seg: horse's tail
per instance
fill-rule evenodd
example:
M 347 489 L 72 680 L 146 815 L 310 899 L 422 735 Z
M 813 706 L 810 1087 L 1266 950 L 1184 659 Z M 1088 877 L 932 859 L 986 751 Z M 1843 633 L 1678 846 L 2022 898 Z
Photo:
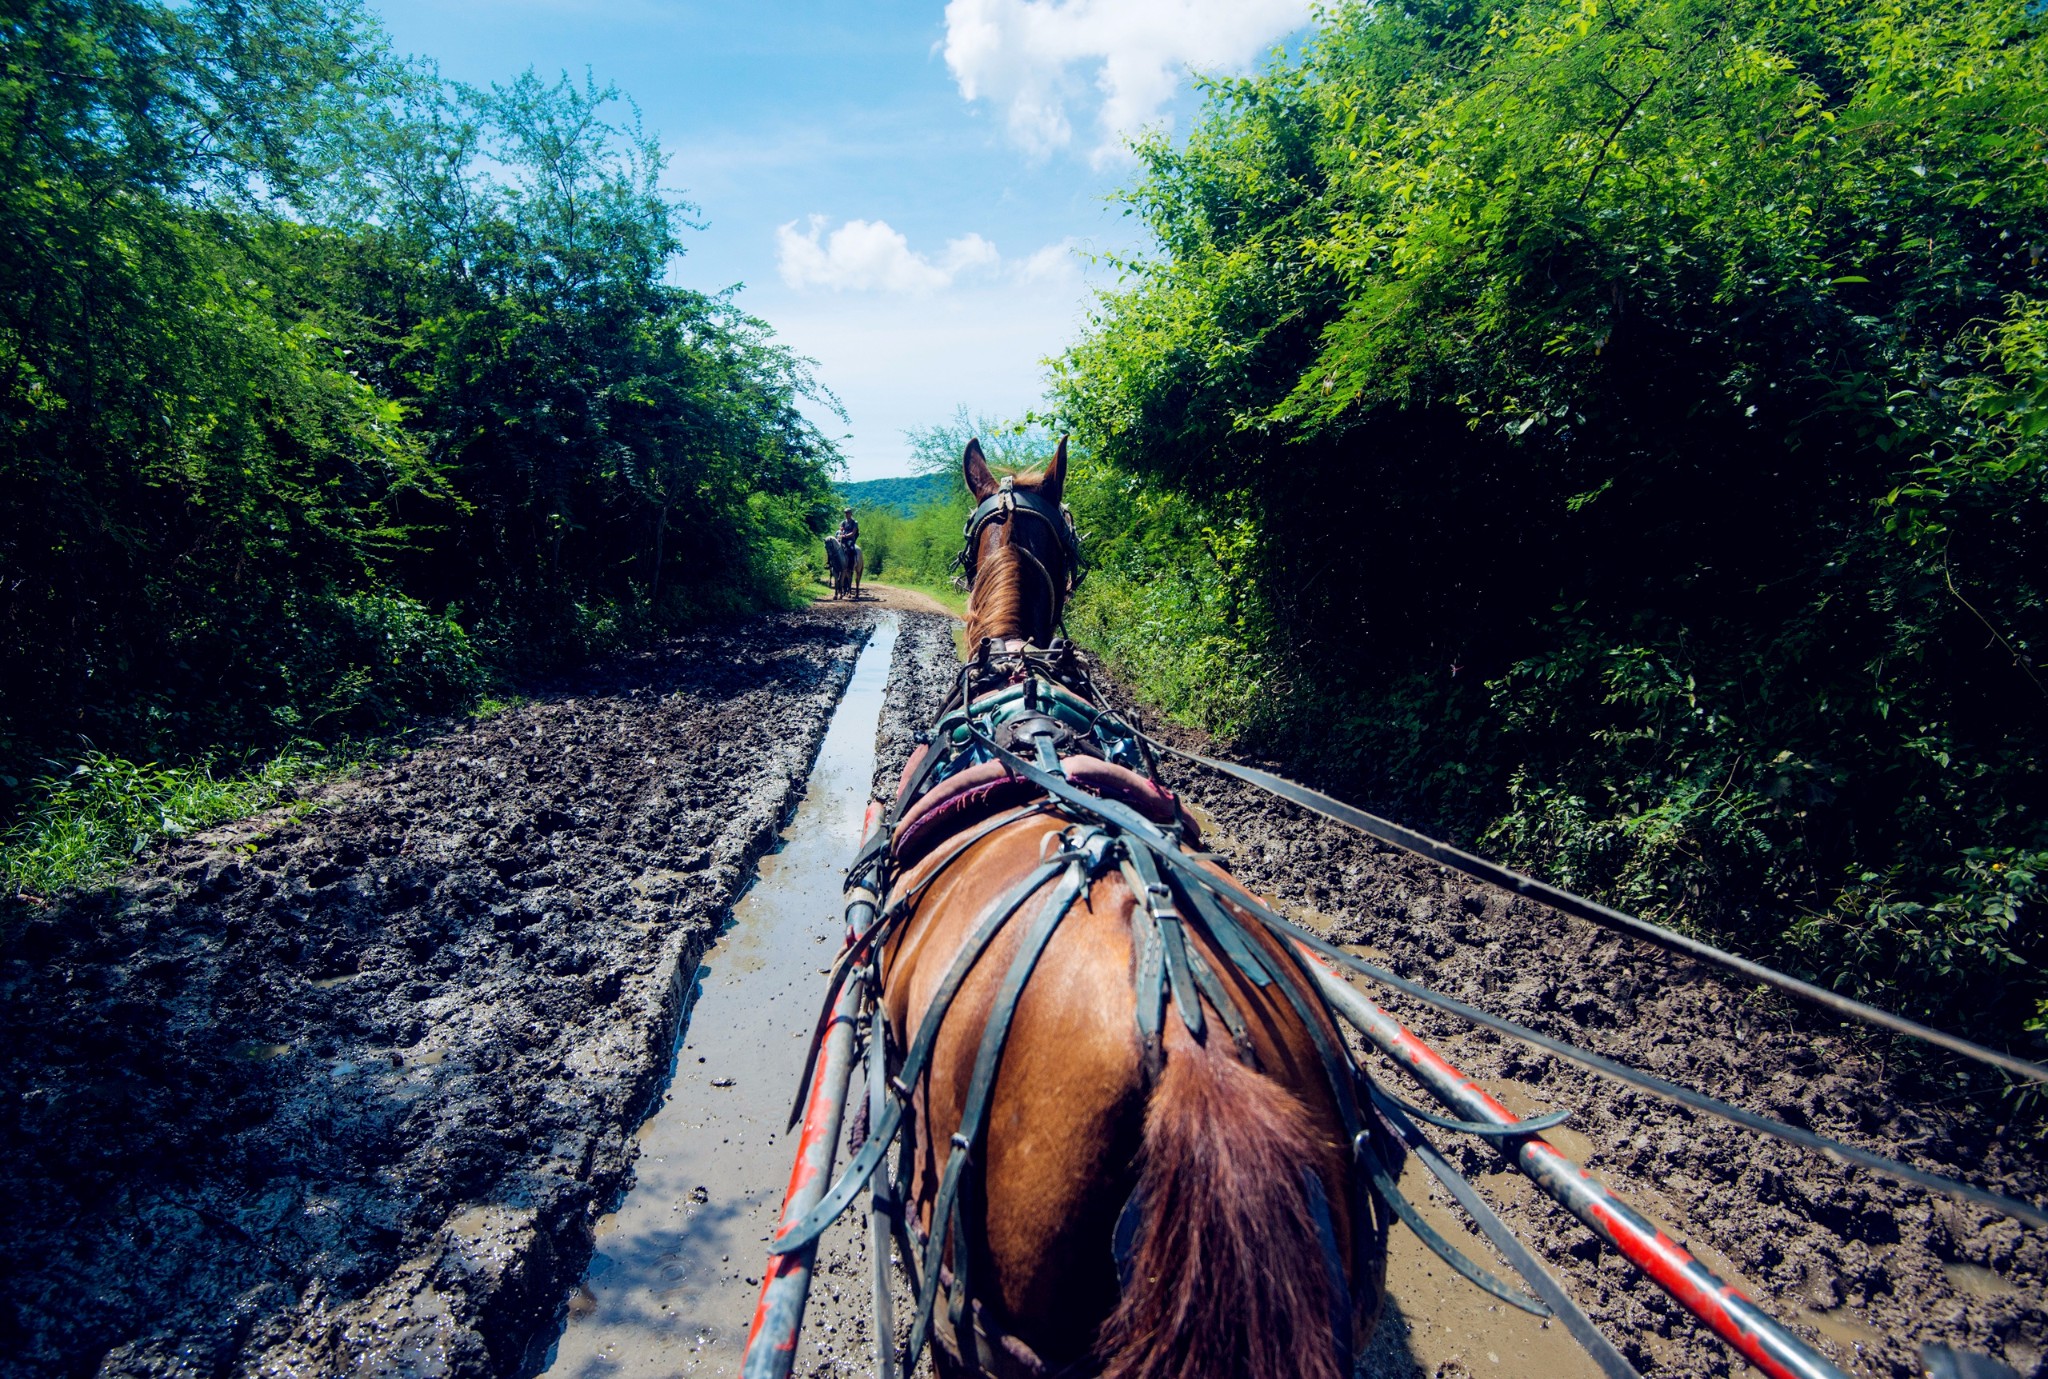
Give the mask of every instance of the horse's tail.
M 1292 1093 L 1213 1048 L 1182 1039 L 1172 1046 L 1147 1110 L 1138 1193 L 1143 1220 L 1120 1305 L 1104 1325 L 1098 1343 L 1103 1379 L 1340 1379 L 1332 1318 L 1351 1315 L 1347 1299 L 1333 1309 L 1327 1259 L 1303 1172 L 1320 1157 L 1309 1117 Z

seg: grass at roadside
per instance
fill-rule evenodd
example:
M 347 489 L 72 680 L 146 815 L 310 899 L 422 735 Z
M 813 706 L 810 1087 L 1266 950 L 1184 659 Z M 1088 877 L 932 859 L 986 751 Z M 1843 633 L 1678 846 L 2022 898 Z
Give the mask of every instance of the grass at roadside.
M 330 779 L 403 750 L 413 733 L 405 731 L 370 739 L 349 739 L 323 746 L 304 744 L 257 763 L 227 770 L 213 760 L 178 766 L 133 762 L 92 749 L 32 784 L 16 821 L 0 835 L 0 883 L 12 897 L 46 897 L 60 890 L 101 885 L 161 844 L 252 815 L 296 798 L 301 787 Z M 524 694 L 482 698 L 470 712 L 475 720 L 487 719 L 528 702 Z
M 0 838 L 0 873 L 12 894 L 44 896 L 61 889 L 92 885 L 107 880 L 157 844 L 266 809 L 287 797 L 297 785 L 334 773 L 344 765 L 331 756 L 287 752 L 245 771 L 217 774 L 211 762 L 177 768 L 135 763 L 94 751 L 80 758 L 68 772 L 44 777 L 31 788 L 32 803 L 19 823 Z

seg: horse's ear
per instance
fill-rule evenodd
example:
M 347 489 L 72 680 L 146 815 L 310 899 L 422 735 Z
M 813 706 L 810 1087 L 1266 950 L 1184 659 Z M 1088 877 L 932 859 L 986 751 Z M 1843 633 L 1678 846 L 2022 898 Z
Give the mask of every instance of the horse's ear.
M 1052 502 L 1057 503 L 1062 499 L 1067 467 L 1067 453 L 1068 437 L 1062 434 L 1054 457 L 1047 467 L 1038 486 L 1038 493 Z
M 998 485 L 988 467 L 977 437 L 968 441 L 963 457 L 963 472 L 966 483 L 977 503 L 984 501 L 997 491 Z

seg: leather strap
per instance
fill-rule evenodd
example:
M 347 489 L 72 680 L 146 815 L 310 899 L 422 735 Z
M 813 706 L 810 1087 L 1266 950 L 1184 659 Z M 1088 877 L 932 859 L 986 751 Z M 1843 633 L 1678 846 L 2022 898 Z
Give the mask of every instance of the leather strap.
M 1375 1085 L 1370 1089 L 1373 1102 L 1383 1119 L 1455 1198 L 1498 1251 L 1531 1287 L 1610 1379 L 1642 1379 L 1631 1363 L 1621 1354 L 1469 1183 L 1404 1116 L 1413 1109 Z
M 1370 1133 L 1362 1131 L 1354 1139 L 1355 1155 L 1374 1190 L 1401 1221 L 1453 1269 L 1475 1285 L 1504 1302 L 1539 1317 L 1550 1317 L 1551 1309 L 1541 1301 L 1507 1285 L 1468 1258 L 1431 1226 L 1401 1192 L 1370 1142 Z
M 1519 1119 L 1511 1126 L 1449 1118 L 1426 1111 L 1385 1091 L 1375 1083 L 1373 1090 L 1373 1101 L 1393 1106 L 1408 1116 L 1437 1127 L 1493 1139 L 1509 1139 L 1553 1128 L 1565 1122 L 1573 1112 L 1561 1110 L 1526 1119 Z
M 1258 1062 L 1245 1020 L 1200 949 L 1191 945 L 1187 949 L 1188 962 L 1197 988 L 1225 1025 L 1237 1050 L 1240 1062 L 1249 1068 L 1258 1069 Z
M 1147 1079 L 1155 1079 L 1164 1068 L 1163 1025 L 1166 984 L 1163 947 L 1157 923 L 1149 907 L 1142 902 L 1146 883 L 1127 859 L 1124 864 L 1127 884 L 1138 901 L 1132 908 L 1132 921 L 1134 952 L 1133 977 L 1136 1022 Z
M 1154 922 L 1165 957 L 1165 968 L 1174 1005 L 1190 1035 L 1199 1043 L 1205 1040 L 1206 1026 L 1200 995 L 1189 958 L 1189 949 L 1180 913 L 1174 903 L 1171 889 L 1163 883 L 1156 866 L 1145 848 L 1128 849 L 1130 866 L 1140 879 L 1143 888 L 1137 898 Z
M 1064 854 L 1057 864 L 1065 874 L 1023 937 L 988 1016 L 969 1083 L 968 1093 L 931 1215 L 934 1228 L 922 1263 L 918 1303 L 902 1364 L 906 1372 L 923 1349 L 929 1330 L 949 1228 L 956 1225 L 961 1185 L 970 1152 L 979 1139 L 1003 1051 L 1021 993 L 1051 937 L 1090 879 L 1090 870 L 1077 855 Z M 962 1231 L 962 1245 L 953 1258 L 956 1287 L 952 1314 L 956 1322 L 965 1313 L 967 1260 L 971 1252 Z
M 1336 1237 L 1328 1196 L 1319 1176 L 1311 1169 L 1304 1167 L 1302 1171 L 1311 1219 L 1315 1227 L 1325 1266 L 1328 1295 L 1329 1318 L 1338 1364 L 1338 1375 L 1351 1376 L 1354 1370 L 1354 1331 L 1352 1294 L 1346 1282 L 1343 1262 Z
M 885 1170 L 872 1175 L 870 1250 L 873 1256 L 874 1274 L 871 1285 L 879 1379 L 896 1379 L 900 1372 L 893 1344 L 893 1296 L 890 1275 L 890 1226 L 898 1219 L 900 1207 L 896 1194 L 897 1184 Z M 878 1123 L 884 1111 L 887 1095 L 888 1042 L 887 1021 L 878 978 L 870 967 L 871 980 L 866 1103 L 869 1125 Z
M 1046 807 L 1041 801 L 999 814 L 950 842 L 950 851 L 913 888 L 894 898 L 857 937 L 855 941 L 841 951 L 828 978 L 825 999 L 815 1023 L 795 1099 L 786 1128 L 793 1129 L 803 1114 L 809 1084 L 843 982 L 865 954 L 879 947 L 925 892 L 969 847 L 996 830 L 1018 820 L 1045 811 Z
M 907 1099 L 900 1089 L 916 1085 L 934 1046 L 940 1024 L 967 975 L 992 940 L 1033 893 L 1062 870 L 1064 861 L 1053 861 L 1036 868 L 988 909 L 961 949 L 934 996 L 905 1059 L 896 1095 L 891 1098 L 879 1123 L 870 1127 L 870 1137 L 845 1171 L 808 1215 L 781 1232 L 772 1242 L 772 1253 L 787 1254 L 814 1241 L 851 1203 L 860 1188 L 875 1171 L 907 1112 Z
M 1552 886 L 1271 773 L 1192 752 L 1144 736 L 1147 746 L 1233 777 L 1298 806 L 1450 868 L 1596 924 L 1702 959 L 1825 1007 L 1846 1016 L 1927 1042 L 1974 1060 L 2040 1082 L 2048 1082 L 2048 1067 L 1991 1049 L 1803 981 L 1691 937 Z

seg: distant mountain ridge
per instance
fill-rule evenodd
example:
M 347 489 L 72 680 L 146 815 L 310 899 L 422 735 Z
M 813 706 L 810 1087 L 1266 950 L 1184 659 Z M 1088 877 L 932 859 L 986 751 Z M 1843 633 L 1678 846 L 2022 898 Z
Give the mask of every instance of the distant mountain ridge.
M 949 473 L 840 483 L 833 485 L 845 504 L 857 507 L 874 507 L 890 510 L 900 516 L 909 517 L 919 509 L 955 496 L 962 484 L 958 476 Z

